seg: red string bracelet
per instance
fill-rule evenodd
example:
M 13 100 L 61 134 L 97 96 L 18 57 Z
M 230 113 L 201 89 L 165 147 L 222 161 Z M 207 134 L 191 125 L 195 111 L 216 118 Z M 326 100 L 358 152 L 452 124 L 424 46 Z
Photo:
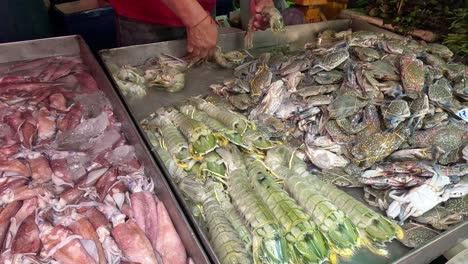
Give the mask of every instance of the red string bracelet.
M 206 13 L 208 14 L 201 20 L 193 26 L 189 27 L 191 28 L 194 28 L 198 26 L 199 25 L 209 17 L 210 17 L 210 14 Z

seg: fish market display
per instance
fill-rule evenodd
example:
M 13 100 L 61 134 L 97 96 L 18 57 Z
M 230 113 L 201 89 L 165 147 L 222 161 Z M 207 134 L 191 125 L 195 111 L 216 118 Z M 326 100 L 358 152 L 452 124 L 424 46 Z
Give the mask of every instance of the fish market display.
M 380 33 L 361 31 L 356 32 L 327 30 L 318 34 L 316 43 L 308 43 L 303 50 L 265 52 L 234 69 L 234 78 L 219 84 L 211 85 L 212 92 L 228 100 L 232 108 L 242 113 L 264 130 L 271 140 L 287 142 L 311 162 L 319 179 L 345 187 L 366 187 L 367 201 L 385 211 L 387 215 L 402 224 L 406 221 L 415 221 L 432 228 L 443 230 L 466 219 L 466 215 L 454 217 L 447 213 L 447 219 L 432 220 L 435 208 L 445 208 L 464 198 L 468 192 L 466 154 L 468 147 L 468 125 L 465 114 L 468 108 L 467 93 L 468 67 L 451 59 L 453 53 L 441 44 L 429 44 L 410 39 L 392 39 Z M 337 208 L 346 212 L 333 197 L 327 197 Z M 291 195 L 301 201 L 296 191 L 291 190 Z M 241 90 L 229 83 L 244 84 Z M 290 190 L 289 182 L 285 181 L 286 190 Z
M 153 192 L 154 186 L 151 178 L 146 176 L 144 169 L 137 158 L 134 147 L 128 144 L 121 130 L 121 125 L 113 114 L 112 106 L 79 57 L 55 57 L 0 65 L 0 227 L 0 263 L 187 263 L 188 259 L 184 246 L 173 225 L 165 206 Z M 139 79 L 128 71 L 127 78 Z
M 428 44 L 409 39 L 391 39 L 379 33 L 325 30 L 318 35 L 317 42 L 307 44 L 303 50 L 278 49 L 254 55 L 238 56 L 242 51 L 218 53 L 226 69 L 232 71 L 233 77 L 210 86 L 212 91 L 225 100 L 213 97 L 192 97 L 177 105 L 158 109 L 141 123 L 151 143 L 212 243 L 213 248 L 222 263 L 282 263 L 295 262 L 319 263 L 349 258 L 363 247 L 378 255 L 388 255 L 386 244 L 396 238 L 409 247 L 418 247 L 444 230 L 466 219 L 466 195 L 468 191 L 468 167 L 466 163 L 468 144 L 468 124 L 462 119 L 468 105 L 465 93 L 468 68 L 451 60 L 446 49 L 440 45 Z M 364 200 L 377 210 L 371 209 L 334 185 L 342 187 L 364 187 Z
M 351 257 L 362 246 L 379 255 L 388 255 L 385 244 L 396 238 L 403 239 L 403 230 L 395 223 L 375 212 L 331 184 L 322 182 L 317 174 L 309 172 L 307 164 L 298 156 L 296 151 L 280 142 L 272 140 L 269 133 L 242 115 L 228 109 L 226 104 L 213 98 L 192 97 L 180 105 L 160 108 L 141 122 L 149 140 L 169 172 L 170 176 L 185 198 L 193 213 L 205 230 L 211 244 L 221 263 L 313 263 L 336 262 L 337 257 L 345 259 Z

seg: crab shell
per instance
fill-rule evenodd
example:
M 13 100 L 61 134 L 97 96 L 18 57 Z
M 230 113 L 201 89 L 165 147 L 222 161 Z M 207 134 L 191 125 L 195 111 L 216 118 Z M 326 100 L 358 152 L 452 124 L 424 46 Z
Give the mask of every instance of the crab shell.
M 443 202 L 449 199 L 449 195 L 445 193 L 443 188 L 450 183 L 450 178 L 438 175 L 434 170 L 435 176 L 422 185 L 414 188 L 398 197 L 395 192 L 390 192 L 390 197 L 395 200 L 390 205 L 387 211 L 387 215 L 392 218 L 399 216 L 400 220 L 404 221 L 410 216 L 416 217 L 420 216 L 442 202 Z

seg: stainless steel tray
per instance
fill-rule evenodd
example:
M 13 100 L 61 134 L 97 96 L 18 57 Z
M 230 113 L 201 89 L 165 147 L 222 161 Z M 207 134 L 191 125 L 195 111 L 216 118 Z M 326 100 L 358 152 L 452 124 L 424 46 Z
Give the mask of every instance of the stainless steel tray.
M 226 77 L 232 75 L 231 71 L 202 66 L 197 68 L 191 69 L 187 72 L 185 89 L 179 93 L 172 94 L 153 89 L 147 91 L 147 96 L 140 98 L 134 98 L 123 96 L 124 101 L 127 105 L 131 114 L 138 123 L 159 107 L 176 104 L 191 96 L 202 94 L 210 94 L 209 85 L 221 81 Z M 387 244 L 390 254 L 388 258 L 376 256 L 366 249 L 360 249 L 350 260 L 340 260 L 340 263 L 427 263 L 436 258 L 463 238 L 468 237 L 468 222 L 465 222 L 443 233 L 422 247 L 411 250 L 397 241 Z M 255 33 L 254 46 L 261 49 L 281 45 L 289 45 L 293 48 L 302 48 L 305 43 L 314 42 L 318 32 L 326 29 L 345 30 L 351 27 L 354 30 L 366 30 L 384 33 L 395 38 L 402 38 L 401 36 L 362 22 L 347 20 L 337 20 L 333 21 L 287 27 L 286 32 L 275 34 L 269 31 Z M 132 65 L 141 65 L 149 58 L 160 53 L 164 53 L 179 57 L 185 56 L 186 40 L 180 40 L 119 48 L 101 51 L 100 56 L 106 68 L 110 70 L 113 66 Z M 169 180 L 174 192 L 178 197 L 187 215 L 201 239 L 209 255 L 215 262 L 219 262 L 206 236 L 192 214 L 175 185 Z M 243 48 L 244 33 L 230 33 L 220 35 L 219 46 L 226 51 Z M 362 201 L 362 189 L 344 189 L 356 198 Z M 152 153 L 169 179 L 167 171 L 157 154 Z
M 138 157 L 144 166 L 146 175 L 150 175 L 153 179 L 155 184 L 155 192 L 160 200 L 164 202 L 175 227 L 183 242 L 189 256 L 197 263 L 209 263 L 209 260 L 201 245 L 182 211 L 165 178 L 162 174 L 158 166 L 154 161 L 144 141 L 140 135 L 133 121 L 115 90 L 84 40 L 79 36 L 67 36 L 65 37 L 53 38 L 19 42 L 12 43 L 0 44 L 0 63 L 4 63 L 24 60 L 28 60 L 54 56 L 80 56 L 88 67 L 98 86 L 106 95 L 109 99 L 114 109 L 114 113 L 119 121 L 122 123 L 122 130 L 130 144 L 134 145 Z

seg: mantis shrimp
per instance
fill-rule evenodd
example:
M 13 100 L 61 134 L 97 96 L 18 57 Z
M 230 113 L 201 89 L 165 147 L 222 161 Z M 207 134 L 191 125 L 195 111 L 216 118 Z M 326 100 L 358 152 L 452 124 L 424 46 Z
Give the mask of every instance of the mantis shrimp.
M 190 167 L 190 161 L 191 157 L 189 151 L 189 146 L 187 142 L 184 137 L 173 123 L 169 119 L 166 115 L 155 114 L 153 113 L 149 118 L 142 121 L 142 126 L 145 130 L 149 137 L 151 132 L 155 131 L 159 131 L 166 146 L 169 153 L 172 153 L 177 164 L 179 167 L 186 168 Z
M 189 143 L 189 151 L 192 157 L 197 160 L 202 160 L 204 155 L 210 152 L 215 149 L 218 145 L 217 139 L 211 130 L 203 123 L 199 121 L 192 119 L 188 116 L 179 112 L 174 108 L 170 108 L 163 112 L 168 115 L 169 119 L 179 128 L 182 133 L 187 139 Z
M 265 203 L 273 212 L 279 221 L 286 233 L 286 238 L 290 246 L 294 263 L 322 263 L 328 259 L 329 249 L 325 239 L 316 226 L 296 203 L 280 185 L 276 183 L 264 166 L 259 160 L 249 158 L 247 163 L 248 173 L 254 188 Z M 333 262 L 334 256 L 330 256 Z
M 229 145 L 222 148 L 218 148 L 217 152 L 222 156 L 226 163 L 228 168 L 228 189 L 237 208 L 243 216 L 253 232 L 253 255 L 254 263 L 272 263 L 285 264 L 289 262 L 290 258 L 286 240 L 283 231 L 280 227 L 277 219 L 266 205 L 251 187 L 245 166 L 241 155 L 237 148 Z
M 158 154 L 161 160 L 164 164 L 175 183 L 179 183 L 183 178 L 187 177 L 187 173 L 184 169 L 177 165 L 176 161 L 173 159 L 168 151 L 165 147 L 168 147 L 164 145 L 160 135 L 155 132 L 151 131 L 146 131 L 148 138 L 149 139 L 154 151 Z
M 203 99 L 199 98 L 193 98 L 190 103 L 194 104 L 199 110 L 206 112 L 207 115 L 217 120 L 223 124 L 227 127 L 231 129 L 237 130 L 242 136 L 246 131 L 249 127 L 255 127 L 252 122 L 247 119 L 242 115 L 231 111 L 223 107 L 215 105 Z
M 241 238 L 236 228 L 231 223 L 231 219 L 223 209 L 222 204 L 228 202 L 224 196 L 223 188 L 218 182 L 210 181 L 205 185 L 191 178 L 187 178 L 178 185 L 183 193 L 193 201 L 202 205 L 204 216 L 205 214 L 210 241 L 221 263 L 226 264 L 230 263 L 234 264 L 239 263 L 252 263 L 252 259 L 244 241 Z M 247 242 L 249 241 L 247 237 Z
M 226 138 L 228 141 L 238 146 L 248 149 L 250 148 L 237 130 L 229 129 L 222 123 L 216 119 L 211 117 L 206 113 L 197 109 L 197 108 L 192 105 L 185 105 L 180 107 L 180 111 L 185 114 L 198 121 L 203 122 L 211 129 L 214 131 L 216 131 Z
M 283 164 L 289 167 L 293 173 L 302 177 L 303 183 L 314 190 L 315 192 L 323 194 L 328 200 L 345 213 L 358 228 L 360 233 L 362 243 L 373 252 L 380 255 L 387 255 L 388 253 L 383 243 L 390 241 L 395 238 L 402 239 L 404 236 L 404 232 L 399 226 L 383 216 L 370 209 L 355 199 L 351 196 L 331 185 L 323 182 L 316 176 L 310 173 L 307 169 L 307 164 L 294 154 L 291 149 L 285 149 L 283 153 Z
M 357 228 L 345 214 L 334 205 L 325 197 L 317 192 L 309 186 L 307 182 L 302 176 L 296 175 L 287 167 L 283 165 L 286 162 L 282 160 L 282 152 L 289 150 L 284 146 L 279 146 L 267 152 L 265 161 L 268 167 L 276 174 L 281 175 L 284 180 L 285 189 L 293 196 L 312 218 L 326 238 L 334 251 L 341 256 L 348 257 L 352 255 L 354 248 L 360 246 L 360 238 Z

